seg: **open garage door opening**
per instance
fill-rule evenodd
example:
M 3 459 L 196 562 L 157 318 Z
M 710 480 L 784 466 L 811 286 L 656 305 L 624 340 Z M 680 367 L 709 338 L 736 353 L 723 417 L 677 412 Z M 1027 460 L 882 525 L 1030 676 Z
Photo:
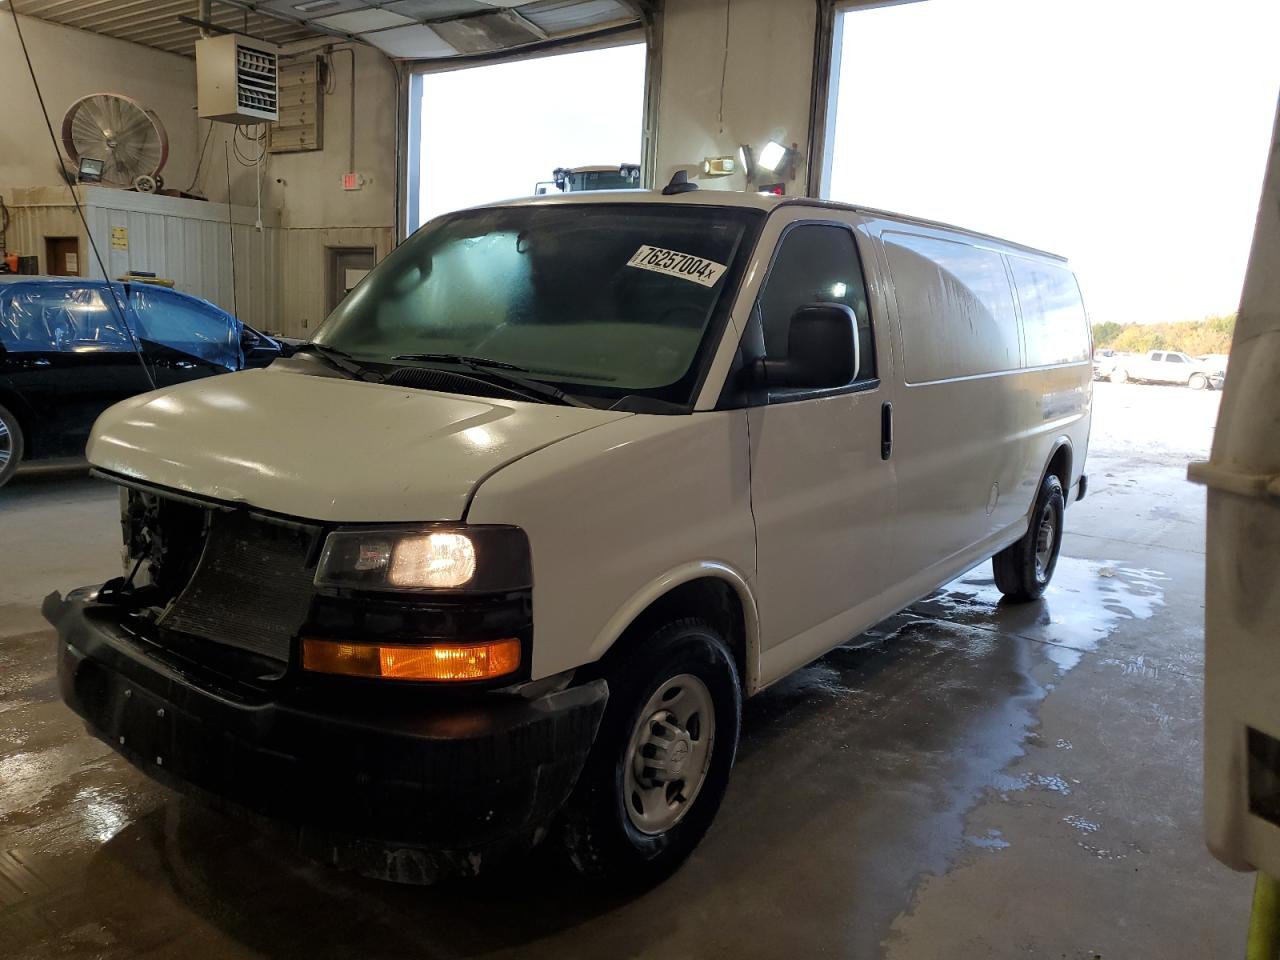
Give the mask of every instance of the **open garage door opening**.
M 1209 394 L 1223 381 L 1268 145 L 1280 71 L 1264 40 L 1280 28 L 1280 7 L 1236 0 L 1207 7 L 1169 6 L 1154 20 L 1149 5 L 1049 0 L 954 0 L 847 9 L 836 17 L 822 193 L 825 198 L 920 214 L 1030 243 L 1069 256 L 1090 307 L 1100 379 L 1132 385 L 1122 394 L 1141 407 L 1130 413 L 1148 440 L 1178 444 L 1185 438 L 1179 418 L 1159 415 L 1172 387 Z M 1193 452 L 1206 456 L 1212 409 L 1199 397 L 1205 430 Z
M 407 223 L 410 232 L 434 216 L 456 209 L 557 189 L 555 171 L 594 167 L 615 171 L 641 164 L 646 48 L 640 43 L 444 72 L 416 74 L 411 81 L 408 159 Z

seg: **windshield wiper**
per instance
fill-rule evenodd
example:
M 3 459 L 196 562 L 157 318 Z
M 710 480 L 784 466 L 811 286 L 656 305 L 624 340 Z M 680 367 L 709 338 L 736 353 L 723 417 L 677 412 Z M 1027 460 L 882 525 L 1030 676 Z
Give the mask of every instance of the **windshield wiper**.
M 347 352 L 327 345 L 314 342 L 307 342 L 296 348 L 295 354 L 307 352 L 315 353 L 337 369 L 359 379 L 372 382 L 380 382 L 385 378 L 376 371 L 359 363 Z
M 429 361 L 450 362 L 479 367 L 528 372 L 527 368 L 512 363 L 488 358 L 446 353 L 419 353 L 397 355 L 393 356 L 392 360 L 403 361 Z
M 553 400 L 564 405 L 593 409 L 590 405 L 547 383 L 516 376 L 506 371 L 527 371 L 524 367 L 503 361 L 452 354 L 423 353 L 396 355 L 392 359 L 402 361 L 441 362 L 461 365 L 525 394 L 531 399 L 540 398 Z

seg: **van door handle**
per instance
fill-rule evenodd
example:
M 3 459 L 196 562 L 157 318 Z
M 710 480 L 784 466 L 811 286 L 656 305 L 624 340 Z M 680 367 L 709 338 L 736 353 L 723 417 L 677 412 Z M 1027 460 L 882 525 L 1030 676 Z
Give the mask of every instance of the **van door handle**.
M 887 461 L 890 457 L 892 452 L 893 430 L 892 403 L 886 401 L 882 403 L 881 414 L 881 459 Z

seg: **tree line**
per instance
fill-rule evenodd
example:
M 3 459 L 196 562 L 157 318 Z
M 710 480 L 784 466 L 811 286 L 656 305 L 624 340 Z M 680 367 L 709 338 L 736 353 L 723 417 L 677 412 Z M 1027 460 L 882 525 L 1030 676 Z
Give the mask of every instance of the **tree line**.
M 1202 320 L 1147 324 L 1105 322 L 1092 325 L 1095 349 L 1109 348 L 1120 352 L 1143 353 L 1153 350 L 1175 350 L 1194 356 L 1229 353 L 1237 315 L 1233 314 L 1206 317 Z

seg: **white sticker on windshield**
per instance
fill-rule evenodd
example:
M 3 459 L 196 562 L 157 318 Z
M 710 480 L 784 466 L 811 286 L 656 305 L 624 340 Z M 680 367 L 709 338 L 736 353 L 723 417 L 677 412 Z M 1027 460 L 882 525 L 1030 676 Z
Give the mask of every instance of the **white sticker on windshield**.
M 726 265 L 688 254 L 649 245 L 642 245 L 628 262 L 628 266 L 686 279 L 706 287 L 713 287 L 726 269 Z

